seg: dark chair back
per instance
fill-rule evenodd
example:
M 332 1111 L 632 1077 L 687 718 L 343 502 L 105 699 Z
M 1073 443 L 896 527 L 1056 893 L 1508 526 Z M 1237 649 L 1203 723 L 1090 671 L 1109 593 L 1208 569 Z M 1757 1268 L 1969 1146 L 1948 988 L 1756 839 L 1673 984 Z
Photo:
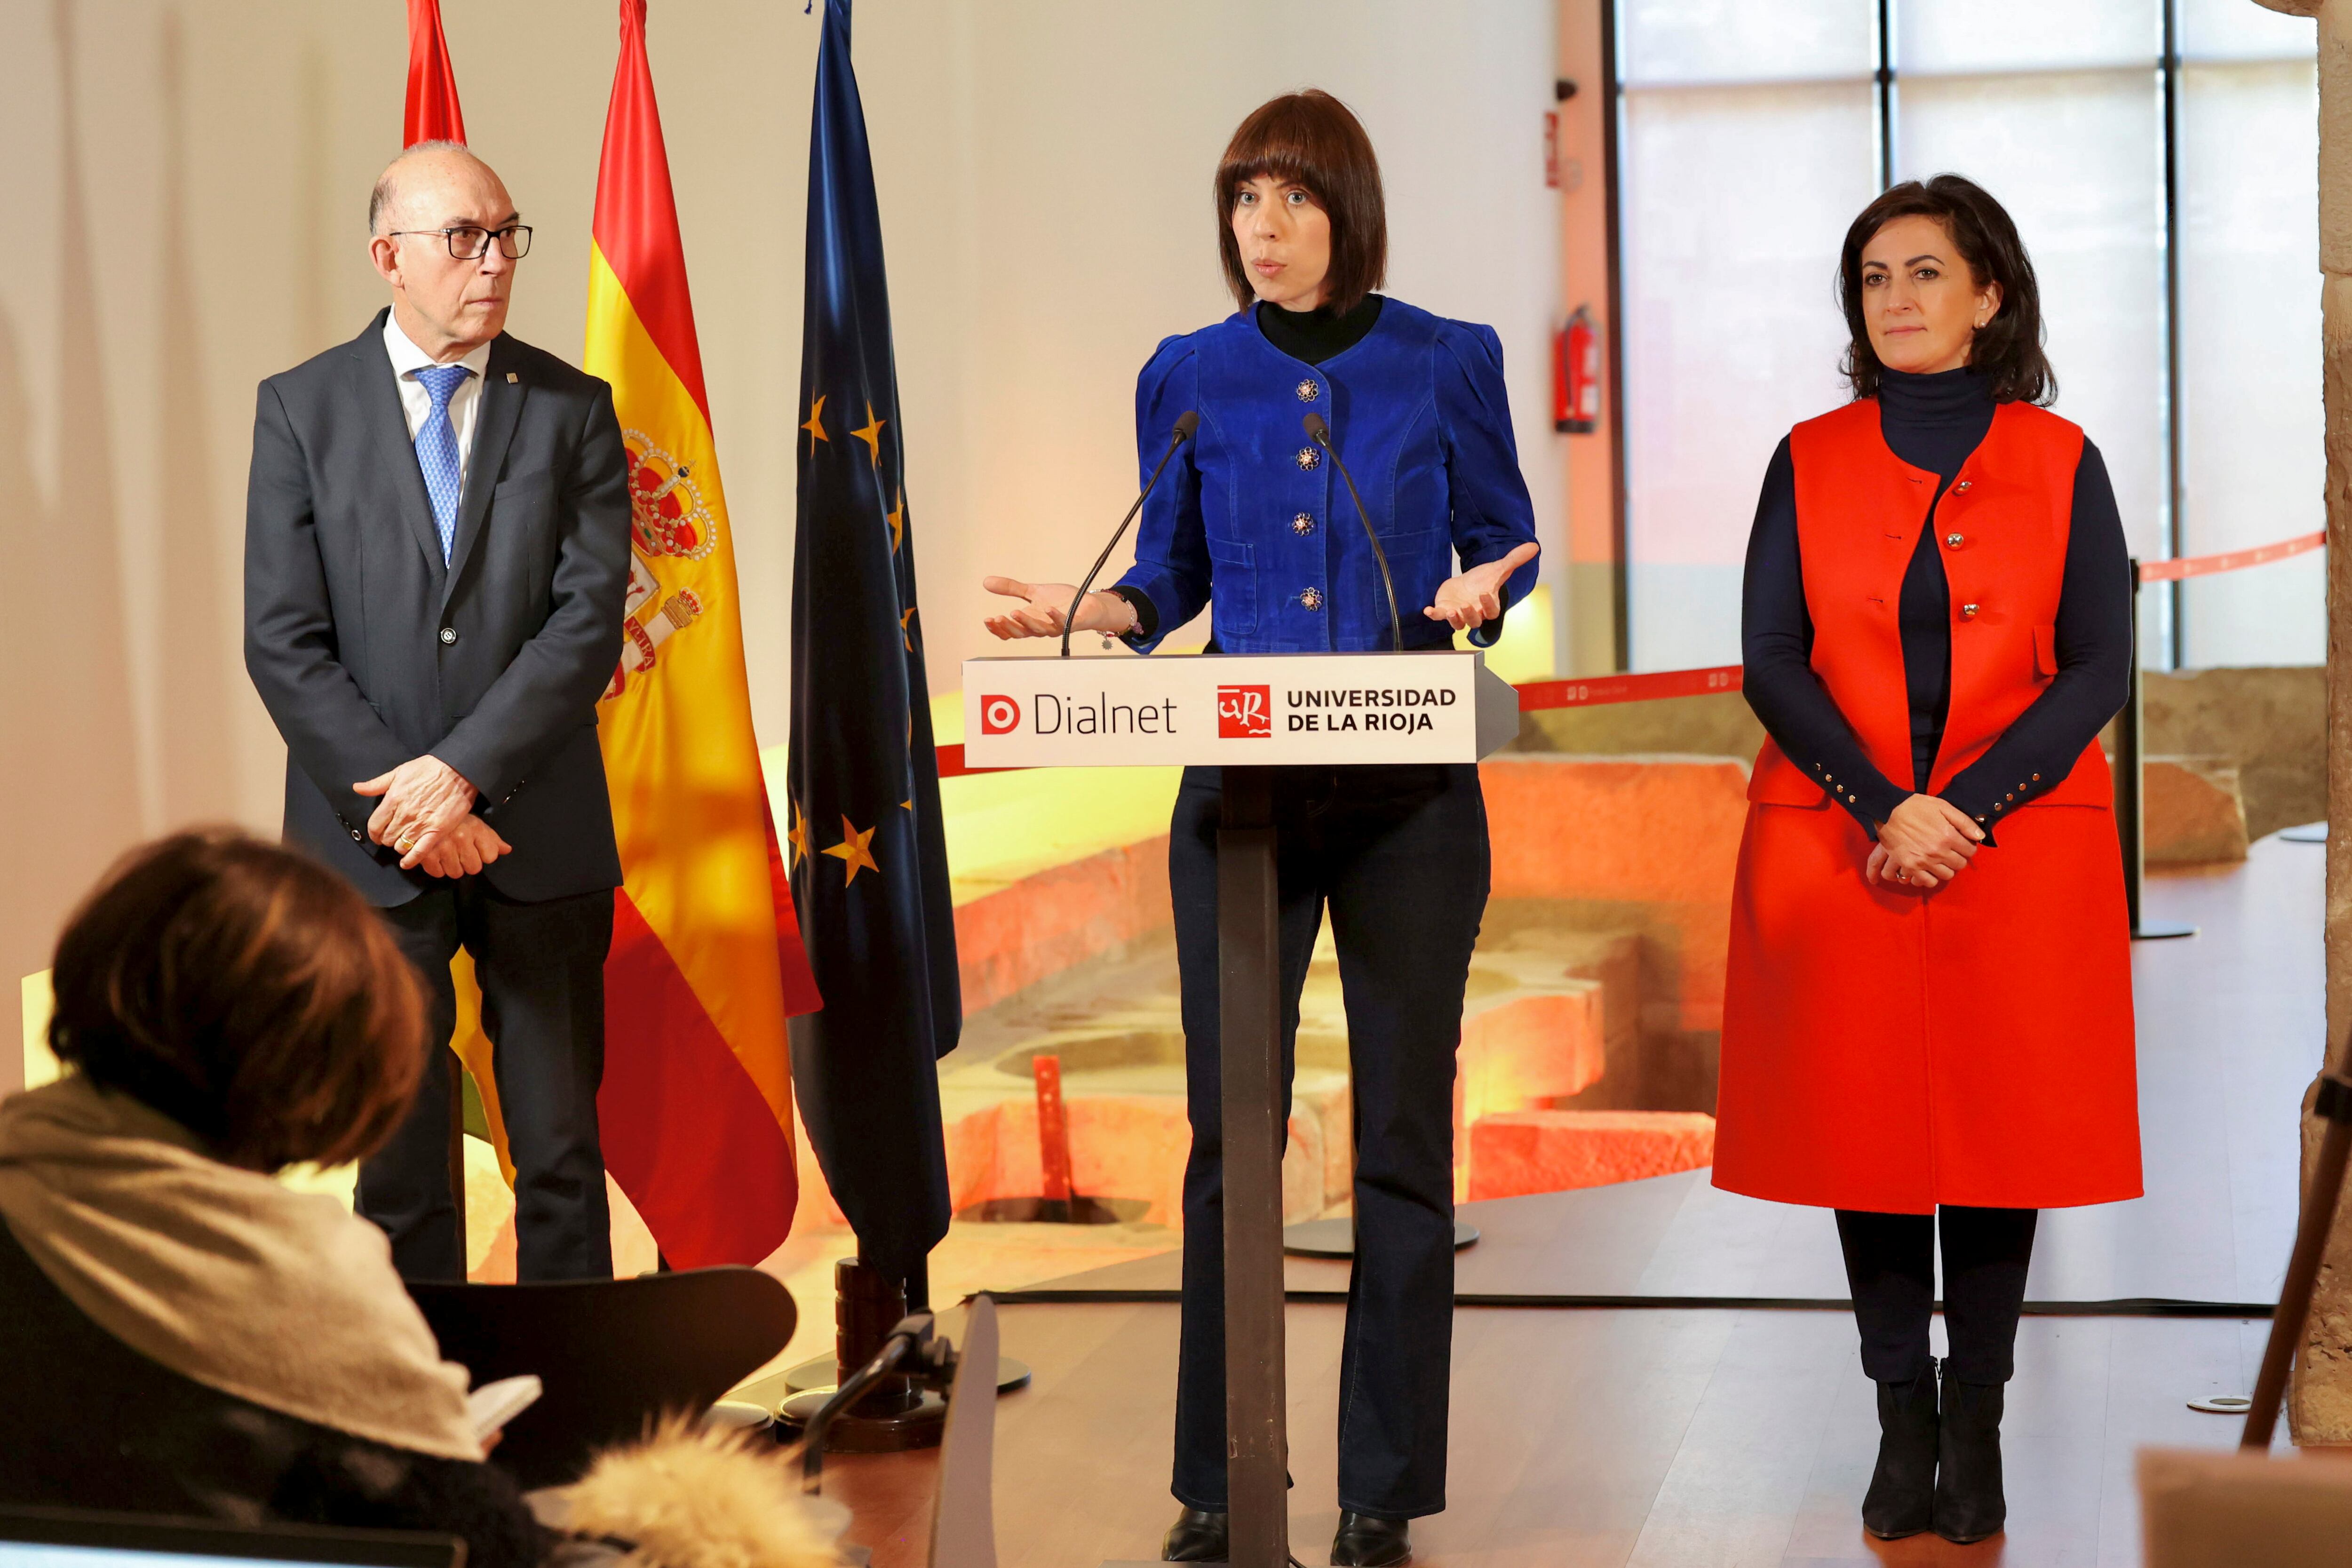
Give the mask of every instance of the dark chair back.
M 698 1415 L 785 1347 L 797 1322 L 794 1303 L 781 1282 L 751 1268 L 729 1267 L 646 1276 L 631 1279 L 506 1285 L 412 1283 L 409 1288 L 446 1357 L 469 1368 L 477 1385 L 522 1373 L 537 1374 L 545 1385 L 541 1399 L 510 1421 L 492 1458 L 528 1489 L 577 1479 L 598 1449 L 637 1438 L 664 1415 Z

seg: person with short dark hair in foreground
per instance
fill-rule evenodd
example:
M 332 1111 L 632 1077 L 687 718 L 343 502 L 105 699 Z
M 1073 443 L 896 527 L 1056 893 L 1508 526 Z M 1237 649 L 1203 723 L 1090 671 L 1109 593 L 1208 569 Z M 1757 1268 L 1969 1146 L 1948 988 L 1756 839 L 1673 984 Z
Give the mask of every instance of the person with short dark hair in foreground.
M 467 1568 L 599 1567 L 626 1556 L 640 1568 L 816 1568 L 835 1563 L 838 1526 L 807 1506 L 781 1452 L 736 1432 L 702 1429 L 683 1411 L 642 1441 L 605 1451 L 578 1482 L 526 1499 L 484 1458 L 463 1367 L 446 1361 L 394 1267 L 386 1236 L 331 1197 L 275 1180 L 286 1166 L 362 1161 L 403 1122 L 425 1058 L 420 989 L 392 931 L 343 879 L 300 855 L 226 829 L 178 834 L 126 855 L 68 923 L 55 953 L 50 1042 L 68 1076 L 0 1102 L 0 1392 L 11 1435 L 0 1456 L 0 1504 L 428 1531 L 464 1539 Z M 549 1364 L 543 1379 L 595 1376 L 594 1367 Z
M 426 1053 L 418 986 L 388 927 L 344 880 L 306 858 L 233 832 L 184 833 L 131 852 L 72 918 L 57 946 L 50 1042 L 68 1076 L 0 1104 L 0 1402 L 12 1426 L 0 1502 L 448 1531 L 467 1541 L 469 1568 L 504 1568 L 538 1560 L 541 1534 L 509 1479 L 487 1465 L 467 1412 L 466 1369 L 446 1362 L 393 1267 L 385 1236 L 327 1194 L 299 1193 L 272 1178 L 284 1166 L 363 1159 L 406 1114 Z

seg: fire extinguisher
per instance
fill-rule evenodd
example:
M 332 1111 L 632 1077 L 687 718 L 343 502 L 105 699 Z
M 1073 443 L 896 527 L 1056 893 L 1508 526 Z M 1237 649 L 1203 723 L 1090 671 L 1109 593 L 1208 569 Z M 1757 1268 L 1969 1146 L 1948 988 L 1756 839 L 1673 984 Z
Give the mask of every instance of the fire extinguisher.
M 1554 338 L 1554 411 L 1556 430 L 1565 433 L 1592 433 L 1598 426 L 1601 391 L 1599 340 L 1588 307 L 1580 305 Z

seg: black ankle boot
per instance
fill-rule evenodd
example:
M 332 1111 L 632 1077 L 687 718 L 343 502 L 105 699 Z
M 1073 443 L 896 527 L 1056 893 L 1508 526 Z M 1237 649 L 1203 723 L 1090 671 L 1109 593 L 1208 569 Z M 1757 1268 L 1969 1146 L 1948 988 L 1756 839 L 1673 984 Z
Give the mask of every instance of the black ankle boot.
M 1876 1465 L 1861 1510 L 1865 1531 L 1881 1540 L 1895 1540 L 1918 1534 L 1931 1525 L 1939 1440 L 1936 1374 L 1932 1366 L 1909 1383 L 1878 1383 L 1876 1400 L 1881 1438 Z
M 1408 1522 L 1343 1510 L 1329 1557 L 1333 1568 L 1397 1568 L 1412 1561 Z
M 1230 1558 L 1228 1513 L 1187 1509 L 1164 1537 L 1162 1562 L 1200 1562 L 1224 1563 Z
M 2004 1385 L 1966 1383 L 1947 1375 L 1943 1381 L 1939 1429 L 1939 1460 L 1933 1501 L 1933 1530 L 1945 1540 L 1965 1545 L 2000 1532 L 2006 1523 L 2000 1431 L 2004 1407 Z

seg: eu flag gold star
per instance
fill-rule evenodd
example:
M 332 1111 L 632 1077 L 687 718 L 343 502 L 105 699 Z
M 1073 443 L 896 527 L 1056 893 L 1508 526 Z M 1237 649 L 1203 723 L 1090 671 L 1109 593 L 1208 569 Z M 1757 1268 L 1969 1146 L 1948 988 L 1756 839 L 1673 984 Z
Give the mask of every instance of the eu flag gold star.
M 916 614 L 915 608 L 910 607 L 901 616 L 902 634 L 906 650 L 910 653 L 914 652 L 911 637 L 911 623 Z
M 824 854 L 842 859 L 845 866 L 845 887 L 853 881 L 861 868 L 878 872 L 878 866 L 869 849 L 870 839 L 878 828 L 866 830 L 862 834 L 856 830 L 850 819 L 845 815 L 842 821 L 845 842 L 823 850 Z
M 794 868 L 811 851 L 812 834 L 806 817 L 801 811 L 796 801 L 791 801 L 790 805 L 792 816 L 792 826 L 785 838 L 792 850 L 792 864 Z
M 872 460 L 878 465 L 878 449 L 880 431 L 887 422 L 877 418 L 869 402 L 867 426 L 852 431 L 854 436 L 868 444 Z
M 825 398 L 824 395 L 818 395 L 814 399 L 811 416 L 800 428 L 811 434 L 813 437 L 812 451 L 815 441 L 830 442 L 821 425 L 821 416 Z
M 894 556 L 899 550 L 903 540 L 904 525 L 904 510 L 903 494 L 895 500 L 892 510 L 885 516 L 891 531 L 891 547 Z

